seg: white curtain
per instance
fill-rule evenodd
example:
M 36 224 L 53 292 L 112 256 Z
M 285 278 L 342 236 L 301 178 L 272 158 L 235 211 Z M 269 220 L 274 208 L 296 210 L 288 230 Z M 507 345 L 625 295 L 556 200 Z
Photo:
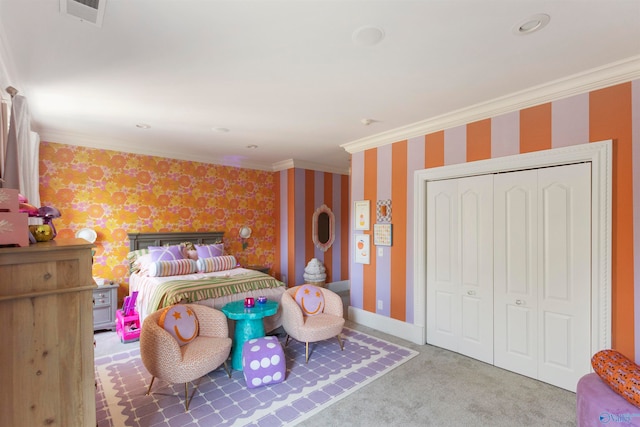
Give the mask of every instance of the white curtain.
M 20 184 L 21 193 L 26 197 L 33 206 L 40 207 L 41 203 L 39 191 L 39 149 L 40 139 L 39 134 L 30 131 L 28 141 L 21 150 L 19 148 L 19 161 L 21 165 Z
M 16 94 L 12 99 L 12 104 L 9 131 L 6 150 L 6 160 L 3 179 L 6 181 L 2 184 L 6 188 L 16 188 L 28 199 L 30 204 L 36 207 L 40 207 L 39 182 L 39 135 L 30 129 L 30 115 L 26 98 Z
M 2 100 L 0 106 L 0 178 L 4 176 L 5 163 L 7 142 L 8 136 L 8 101 Z M 0 180 L 0 187 L 2 187 L 2 183 Z

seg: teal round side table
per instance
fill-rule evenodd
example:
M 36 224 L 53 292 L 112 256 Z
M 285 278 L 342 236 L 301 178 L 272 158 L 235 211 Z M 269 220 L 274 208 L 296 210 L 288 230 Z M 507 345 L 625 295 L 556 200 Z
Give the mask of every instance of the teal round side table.
M 235 330 L 233 339 L 232 358 L 232 369 L 242 371 L 242 350 L 244 343 L 248 340 L 265 336 L 265 332 L 262 318 L 276 314 L 278 307 L 277 301 L 268 301 L 263 304 L 256 303 L 254 307 L 248 309 L 244 305 L 244 299 L 226 304 L 221 310 L 228 318 L 236 321 Z

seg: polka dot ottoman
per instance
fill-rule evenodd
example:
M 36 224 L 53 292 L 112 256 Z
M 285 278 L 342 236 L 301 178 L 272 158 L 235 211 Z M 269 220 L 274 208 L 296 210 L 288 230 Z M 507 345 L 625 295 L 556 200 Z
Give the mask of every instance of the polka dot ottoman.
M 243 346 L 242 359 L 243 371 L 246 383 L 248 388 L 254 388 L 265 385 L 279 383 L 285 379 L 286 366 L 284 353 L 281 345 L 277 338 L 272 336 L 248 340 Z

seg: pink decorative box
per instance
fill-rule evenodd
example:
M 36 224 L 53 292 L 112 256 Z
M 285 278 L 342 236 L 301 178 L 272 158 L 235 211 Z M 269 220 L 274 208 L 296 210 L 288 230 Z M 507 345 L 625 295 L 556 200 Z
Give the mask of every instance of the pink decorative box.
M 0 212 L 7 212 L 5 211 L 14 212 L 19 212 L 19 202 L 18 195 L 19 193 L 17 189 L 0 188 Z
M 124 315 L 123 310 L 116 310 L 116 330 L 117 334 L 120 338 L 122 343 L 127 343 L 137 341 L 139 340 L 141 330 L 140 325 L 139 314 L 135 311 L 130 315 Z
M 27 213 L 21 213 L 17 212 L 0 212 L 0 245 L 8 245 L 29 246 L 29 240 L 28 217 Z

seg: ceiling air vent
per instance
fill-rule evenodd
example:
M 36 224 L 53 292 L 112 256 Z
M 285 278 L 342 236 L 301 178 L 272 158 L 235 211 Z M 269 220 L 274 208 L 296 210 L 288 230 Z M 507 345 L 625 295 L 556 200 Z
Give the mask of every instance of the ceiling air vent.
M 104 15 L 106 0 L 60 0 L 60 11 L 63 15 L 67 15 L 76 19 L 101 27 Z

